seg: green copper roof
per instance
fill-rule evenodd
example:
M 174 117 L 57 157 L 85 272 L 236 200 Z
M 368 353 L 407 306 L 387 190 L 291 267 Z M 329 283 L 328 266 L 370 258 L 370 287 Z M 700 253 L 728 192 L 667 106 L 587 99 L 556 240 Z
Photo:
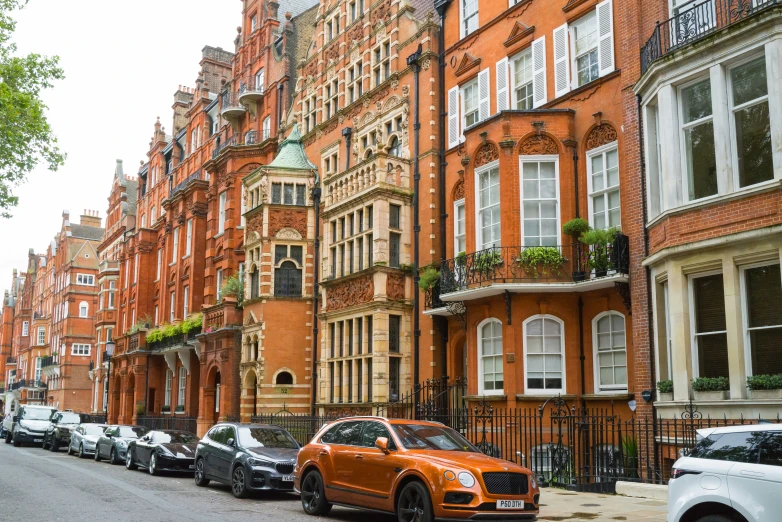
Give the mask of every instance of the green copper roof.
M 270 168 L 296 169 L 316 169 L 317 167 L 308 160 L 301 141 L 301 135 L 297 123 L 294 123 L 293 129 L 289 135 L 282 143 L 276 157 L 268 166 Z

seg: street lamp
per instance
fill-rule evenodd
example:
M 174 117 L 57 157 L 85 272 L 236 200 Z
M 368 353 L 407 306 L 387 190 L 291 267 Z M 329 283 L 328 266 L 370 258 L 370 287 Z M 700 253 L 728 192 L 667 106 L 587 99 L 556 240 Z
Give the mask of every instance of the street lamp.
M 106 350 L 105 352 L 108 357 L 108 367 L 106 385 L 106 423 L 109 419 L 109 405 L 111 401 L 110 390 L 110 376 L 111 358 L 113 355 L 115 347 L 115 342 L 112 340 L 106 342 Z

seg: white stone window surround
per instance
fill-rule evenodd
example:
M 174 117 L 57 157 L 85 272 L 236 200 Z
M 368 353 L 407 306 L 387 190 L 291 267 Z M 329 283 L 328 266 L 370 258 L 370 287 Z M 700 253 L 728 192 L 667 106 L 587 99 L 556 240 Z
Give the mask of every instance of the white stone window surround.
M 721 331 L 712 331 L 705 334 L 704 333 L 698 334 L 696 303 L 694 289 L 694 281 L 699 278 L 719 275 L 723 276 L 723 285 L 724 283 L 724 275 L 722 269 L 717 269 L 690 274 L 687 277 L 688 300 L 689 306 L 687 313 L 689 315 L 690 337 L 690 352 L 692 367 L 692 378 L 695 379 L 699 377 L 699 361 L 697 340 L 704 335 L 720 335 L 727 334 L 727 330 Z M 727 320 L 727 310 L 725 310 L 726 318 Z
M 616 151 L 618 161 L 618 140 L 586 152 L 587 169 L 588 199 L 588 212 L 589 222 L 591 226 L 595 227 L 594 204 L 595 197 L 602 197 L 605 201 L 605 206 L 603 210 L 605 216 L 606 228 L 616 227 L 621 229 L 621 172 L 619 163 L 617 160 L 617 183 L 614 185 L 609 185 L 609 179 L 607 159 L 610 152 Z M 596 190 L 594 186 L 592 158 L 599 155 L 603 155 L 603 161 L 602 171 L 603 179 L 603 187 Z M 615 191 L 619 191 L 619 223 L 615 224 L 610 221 L 609 194 Z
M 497 226 L 499 239 L 491 245 L 484 243 L 482 220 L 482 212 L 490 210 L 490 206 L 482 210 L 481 203 L 480 177 L 484 172 L 488 172 L 494 169 L 499 169 L 499 160 L 496 160 L 475 170 L 475 214 L 474 218 L 475 234 L 475 250 L 478 251 L 495 246 L 501 246 L 502 230 L 501 224 L 502 218 L 501 200 L 497 200 L 497 206 L 500 206 L 500 220 L 496 223 L 491 224 Z M 502 188 L 501 179 L 501 173 L 498 172 L 500 191 L 500 193 Z
M 782 37 L 762 42 L 738 40 L 732 48 L 697 59 L 674 63 L 669 70 L 661 70 L 657 76 L 652 76 L 649 85 L 640 85 L 639 90 L 644 97 L 642 108 L 644 117 L 644 146 L 648 194 L 648 224 L 649 228 L 668 216 L 720 201 L 744 197 L 749 194 L 777 188 L 782 180 L 782 71 L 773 63 L 782 59 Z M 728 95 L 730 69 L 758 58 L 762 52 L 765 56 L 774 171 L 774 179 L 738 189 L 734 133 Z M 711 80 L 718 186 L 717 195 L 686 202 L 686 173 L 680 136 L 678 87 L 701 76 L 708 76 Z M 642 94 L 647 87 L 650 94 Z M 655 141 L 656 129 L 660 134 Z

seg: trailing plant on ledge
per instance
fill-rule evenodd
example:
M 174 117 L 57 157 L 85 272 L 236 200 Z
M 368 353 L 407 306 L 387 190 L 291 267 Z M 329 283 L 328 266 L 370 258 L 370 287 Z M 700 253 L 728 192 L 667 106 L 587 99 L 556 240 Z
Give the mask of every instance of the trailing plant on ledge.
M 186 334 L 192 331 L 202 327 L 202 321 L 203 317 L 201 313 L 195 313 L 180 323 L 181 332 Z
M 490 249 L 473 254 L 473 270 L 487 277 L 491 276 L 497 266 L 503 265 L 503 260 L 501 252 L 497 250 Z
M 423 291 L 427 291 L 431 289 L 439 280 L 441 276 L 440 271 L 435 268 L 430 266 L 426 268 L 419 278 L 418 284 L 419 288 Z
M 519 266 L 523 268 L 525 272 L 535 278 L 538 278 L 541 274 L 545 276 L 554 275 L 562 275 L 560 269 L 566 260 L 557 247 L 529 247 L 523 249 L 520 255 L 516 260 Z

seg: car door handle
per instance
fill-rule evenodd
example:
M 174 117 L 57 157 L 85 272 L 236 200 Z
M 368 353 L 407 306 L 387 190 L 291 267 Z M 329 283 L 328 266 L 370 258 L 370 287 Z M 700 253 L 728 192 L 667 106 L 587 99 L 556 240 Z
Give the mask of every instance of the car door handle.
M 328 452 L 324 450 L 323 450 L 318 454 L 325 456 L 329 455 L 328 454 Z
M 355 458 L 358 459 L 362 459 L 364 458 L 363 455 L 359 454 L 355 455 Z
M 743 476 L 759 478 L 761 478 L 765 476 L 765 474 L 761 472 L 743 470 L 739 473 Z

